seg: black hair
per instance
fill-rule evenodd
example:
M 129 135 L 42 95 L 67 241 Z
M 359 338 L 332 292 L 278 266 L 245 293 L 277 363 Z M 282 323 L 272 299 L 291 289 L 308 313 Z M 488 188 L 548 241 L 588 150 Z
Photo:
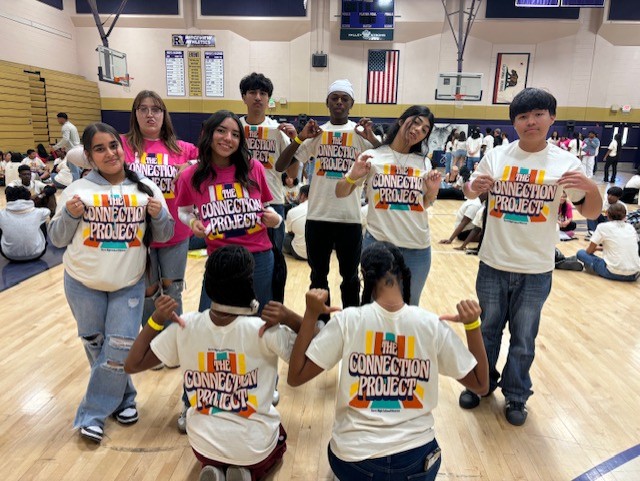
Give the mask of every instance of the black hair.
M 573 138 L 577 140 L 579 139 L 580 135 L 580 133 L 578 132 L 574 132 L 573 134 Z M 579 149 L 579 146 L 578 147 Z
M 254 72 L 242 78 L 239 85 L 240 91 L 243 96 L 250 90 L 258 90 L 267 92 L 269 97 L 271 97 L 274 88 L 271 80 L 260 73 Z
M 29 166 L 25 164 L 23 164 L 18 167 L 18 172 L 27 171 L 29 171 L 30 173 L 31 170 Z
M 462 131 L 458 133 L 458 141 L 466 141 L 467 137 L 464 131 Z
M 619 147 L 622 147 L 622 135 L 619 133 L 614 136 L 614 141 L 615 139 L 618 143 Z
M 429 122 L 429 130 L 425 138 L 422 140 L 427 142 L 432 131 L 435 121 L 434 115 L 433 114 L 428 107 L 419 105 L 414 105 L 405 110 L 397 120 L 390 127 L 387 132 L 383 142 L 384 145 L 390 145 L 397 135 L 402 124 L 407 121 L 413 122 L 417 117 L 426 117 Z M 410 152 L 421 154 L 421 146 L 422 142 L 418 142 L 410 147 Z
M 564 203 L 560 203 L 559 206 L 559 212 L 562 216 L 566 218 L 569 207 L 569 199 L 567 198 Z
M 21 162 L 23 158 L 23 156 L 18 152 L 11 152 L 11 161 L 14 162 Z
M 375 242 L 363 250 L 361 261 L 361 268 L 364 284 L 362 298 L 362 305 L 368 304 L 373 301 L 372 297 L 373 291 L 376 285 L 380 280 L 384 280 L 386 285 L 397 282 L 400 287 L 405 303 L 409 303 L 411 294 L 410 289 L 411 277 L 411 273 L 405 262 L 401 252 L 399 248 L 388 242 Z
M 49 154 L 47 152 L 43 144 L 42 143 L 38 143 L 40 144 L 37 144 L 37 151 L 39 156 L 44 159 L 47 159 Z
M 230 155 L 231 164 L 235 166 L 235 178 L 242 186 L 248 190 L 251 188 L 259 188 L 258 183 L 249 178 L 250 166 L 250 154 L 245 141 L 244 129 L 238 117 L 233 113 L 227 110 L 220 110 L 215 113 L 205 122 L 198 146 L 199 152 L 199 160 L 192 178 L 192 185 L 196 191 L 200 192 L 201 184 L 210 179 L 215 180 L 216 173 L 212 166 L 213 162 L 212 140 L 215 130 L 225 119 L 230 118 L 236 122 L 239 132 L 239 145 L 237 150 Z
M 557 103 L 555 97 L 550 93 L 542 89 L 529 87 L 531 88 L 525 88 L 514 97 L 509 107 L 509 113 L 510 119 L 513 124 L 517 115 L 535 110 L 547 110 L 551 116 L 555 116 Z
M 306 185 L 302 185 L 299 190 L 299 195 L 304 195 L 308 197 L 309 195 L 310 185 L 308 184 L 304 184 Z
M 87 126 L 84 130 L 81 139 L 87 158 L 91 161 L 91 150 L 93 137 L 98 133 L 106 133 L 111 135 L 118 144 L 122 147 L 121 138 L 117 131 L 110 125 L 101 122 L 97 122 Z M 123 166 L 124 173 L 126 178 L 137 186 L 137 189 L 151 197 L 154 197 L 153 190 L 147 185 L 142 182 L 142 178 L 135 172 L 129 169 L 128 164 L 124 161 Z M 148 211 L 145 216 L 145 221 L 147 225 L 143 239 L 143 243 L 148 247 L 151 243 L 152 239 L 151 217 Z M 99 172 L 99 169 L 94 169 Z
M 466 165 L 466 164 L 461 166 L 459 170 L 459 174 L 462 178 L 465 183 L 468 181 L 472 173 Z
M 253 256 L 245 247 L 236 245 L 228 245 L 217 249 L 210 255 L 206 263 L 204 277 L 204 285 L 206 293 L 211 300 L 221 304 L 239 307 L 249 307 L 255 298 L 253 283 L 253 278 L 255 263 Z
M 19 200 L 30 200 L 31 196 L 30 191 L 26 188 L 22 186 L 18 186 L 14 187 L 9 185 L 5 190 L 6 200 L 8 202 Z
M 31 154 L 32 153 L 37 152 L 33 149 L 28 149 L 26 152 L 27 156 Z
M 474 139 L 480 138 L 480 129 L 479 127 L 475 127 L 473 128 L 472 128 L 470 137 Z
M 491 134 L 493 130 L 491 129 L 493 128 L 487 127 L 485 130 L 486 134 L 489 135 Z
M 607 195 L 612 195 L 619 198 L 622 197 L 623 191 L 624 190 L 620 187 L 616 186 L 611 186 L 607 191 Z
M 68 115 L 66 113 L 62 112 L 61 112 L 57 114 L 57 118 L 65 118 L 63 119 L 68 120 Z
M 283 186 L 286 186 L 286 179 L 290 176 L 288 176 L 287 172 L 283 172 L 281 176 Z M 300 180 L 296 177 L 293 177 L 294 181 L 293 184 L 294 186 L 298 185 L 299 181 Z

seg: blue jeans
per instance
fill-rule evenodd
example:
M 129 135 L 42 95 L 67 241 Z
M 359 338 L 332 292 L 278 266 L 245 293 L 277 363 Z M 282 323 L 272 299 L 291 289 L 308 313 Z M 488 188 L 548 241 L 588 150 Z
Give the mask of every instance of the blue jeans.
M 425 462 L 427 456 L 438 448 L 436 439 L 420 447 L 391 455 L 378 458 L 369 459 L 357 462 L 346 462 L 335 456 L 330 447 L 328 449 L 328 456 L 330 465 L 335 476 L 341 481 L 435 481 L 441 464 L 440 458 L 425 473 Z
M 473 167 L 475 163 L 480 162 L 480 157 L 467 157 L 466 162 L 466 167 L 468 168 L 469 172 L 473 172 Z
M 589 231 L 595 231 L 598 225 L 602 223 L 608 222 L 608 218 L 604 215 L 600 214 L 597 219 L 591 220 L 593 219 L 587 219 L 587 227 Z
M 551 290 L 552 272 L 537 274 L 525 274 L 500 271 L 480 262 L 476 284 L 476 290 L 482 312 L 482 324 L 481 328 L 488 359 L 490 379 L 490 391 L 500 386 L 506 399 L 510 401 L 526 402 L 533 392 L 531 388 L 532 384 L 529 371 L 535 355 L 535 339 L 538 332 L 542 308 Z M 496 367 L 499 354 L 502 336 L 507 320 L 509 324 L 509 331 L 511 336 L 507 361 L 501 374 Z
M 612 273 L 607 269 L 606 262 L 601 257 L 588 253 L 583 248 L 577 252 L 577 258 L 584 263 L 586 267 L 592 270 L 598 275 L 604 278 L 612 280 L 632 282 L 638 279 L 637 273 L 629 275 L 620 275 Z
M 159 286 L 157 291 L 150 296 L 145 297 L 144 308 L 142 316 L 142 325 L 144 326 L 155 309 L 154 303 L 156 298 L 163 294 L 169 295 L 178 302 L 178 307 L 176 311 L 178 315 L 182 314 L 182 292 L 186 281 L 184 281 L 187 259 L 189 240 L 185 240 L 177 244 L 167 247 L 149 249 L 149 268 L 148 273 L 145 277 L 146 282 L 145 287 L 149 287 L 155 285 Z M 173 282 L 164 288 L 163 284 L 163 280 L 172 280 Z
M 65 272 L 64 277 L 65 295 L 78 326 L 78 334 L 82 340 L 91 369 L 89 381 L 85 395 L 77 411 L 74 423 L 75 428 L 86 426 L 104 426 L 105 420 L 113 413 L 131 407 L 135 407 L 136 392 L 130 376 L 124 372 L 124 362 L 139 331 L 144 299 L 144 278 L 140 279 L 135 285 L 112 292 L 104 292 L 88 288 Z
M 445 155 L 445 174 L 447 174 L 449 173 L 451 169 L 451 165 L 453 157 L 453 153 L 451 152 L 446 152 Z
M 272 250 L 262 252 L 252 253 L 255 263 L 255 268 L 253 276 L 253 280 L 254 292 L 260 305 L 259 313 L 262 309 L 273 297 L 272 292 L 272 286 L 274 263 L 274 258 Z M 202 312 L 210 308 L 211 300 L 206 293 L 203 279 L 200 301 L 198 311 Z
M 268 228 L 269 236 L 273 244 L 278 250 L 282 252 L 282 248 L 284 239 L 285 231 L 285 224 L 284 220 L 285 214 L 284 204 L 269 204 L 283 219 L 279 227 L 275 228 Z
M 82 170 L 77 166 L 71 162 L 67 162 L 68 167 L 72 175 L 73 182 L 79 179 L 81 175 Z
M 410 301 L 410 305 L 419 306 L 420 297 L 428 276 L 430 270 L 431 258 L 431 247 L 420 249 L 413 249 L 398 247 L 403 255 L 405 263 L 411 272 L 411 279 L 410 288 L 411 292 Z M 370 245 L 378 241 L 366 230 L 363 241 L 363 250 Z

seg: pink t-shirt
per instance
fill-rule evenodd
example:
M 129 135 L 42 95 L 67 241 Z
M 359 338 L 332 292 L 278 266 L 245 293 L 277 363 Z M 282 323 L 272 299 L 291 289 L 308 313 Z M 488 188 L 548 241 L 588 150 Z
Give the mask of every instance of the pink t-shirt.
M 197 165 L 190 166 L 178 178 L 176 202 L 178 206 L 196 206 L 201 220 L 207 232 L 206 241 L 208 254 L 220 247 L 233 244 L 243 246 L 253 253 L 269 250 L 272 246 L 267 233 L 267 229 L 262 223 L 263 204 L 269 203 L 273 199 L 267 184 L 263 166 L 257 161 L 251 160 L 249 178 L 258 183 L 258 188 L 251 188 L 248 192 L 235 178 L 235 165 L 222 168 L 213 166 L 216 173 L 215 180 L 209 179 L 201 184 L 199 193 L 194 189 L 191 182 Z
M 162 191 L 170 213 L 175 221 L 174 237 L 166 243 L 153 242 L 150 247 L 155 248 L 168 247 L 179 243 L 190 237 L 192 233 L 189 227 L 178 221 L 178 210 L 176 202 L 177 190 L 177 185 L 174 181 L 177 173 L 177 165 L 186 163 L 190 160 L 198 158 L 198 148 L 190 143 L 182 141 L 176 142 L 181 150 L 181 154 L 175 154 L 168 149 L 162 140 L 146 140 L 143 153 L 139 154 L 137 158 L 135 154 L 128 144 L 123 134 L 121 137 L 126 160 L 131 170 L 152 180 Z

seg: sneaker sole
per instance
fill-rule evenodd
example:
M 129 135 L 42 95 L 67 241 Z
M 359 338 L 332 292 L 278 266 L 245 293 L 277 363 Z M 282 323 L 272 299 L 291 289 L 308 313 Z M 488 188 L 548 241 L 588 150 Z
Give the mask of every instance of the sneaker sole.
M 100 444 L 103 438 L 103 434 L 98 433 L 94 431 L 87 429 L 83 427 L 83 428 L 80 429 L 80 435 L 86 439 L 90 440 L 98 444 Z
M 125 417 L 119 416 L 121 415 L 115 414 L 113 416 L 114 418 L 119 424 L 124 425 L 130 425 L 134 424 L 139 421 L 139 416 L 136 412 L 135 416 Z

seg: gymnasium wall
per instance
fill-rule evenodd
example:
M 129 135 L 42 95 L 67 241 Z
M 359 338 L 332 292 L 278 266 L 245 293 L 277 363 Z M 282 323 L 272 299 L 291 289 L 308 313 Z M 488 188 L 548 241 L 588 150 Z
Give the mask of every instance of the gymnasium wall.
M 172 48 L 170 41 L 172 33 L 200 33 L 216 35 L 216 50 L 223 50 L 225 58 L 225 98 L 219 99 L 181 97 L 166 100 L 180 130 L 197 128 L 207 114 L 221 108 L 244 111 L 237 85 L 242 76 L 252 71 L 263 72 L 273 80 L 275 87 L 274 98 L 278 101 L 272 115 L 291 117 L 303 112 L 314 116 L 327 115 L 324 101 L 328 84 L 334 79 L 347 77 L 354 83 L 357 101 L 351 115 L 393 118 L 406 106 L 416 103 L 429 104 L 439 119 L 472 121 L 481 124 L 499 121 L 508 123 L 507 106 L 491 105 L 497 53 L 524 52 L 531 54 L 528 85 L 547 88 L 559 99 L 558 121 L 573 119 L 585 125 L 600 123 L 640 123 L 640 90 L 636 86 L 640 73 L 640 34 L 627 34 L 625 28 L 631 26 L 633 32 L 640 32 L 639 23 L 609 22 L 603 9 L 581 9 L 579 20 L 532 20 L 486 19 L 483 5 L 467 43 L 464 59 L 464 71 L 483 73 L 483 100 L 457 109 L 452 102 L 434 101 L 437 72 L 456 71 L 456 47 L 440 1 L 396 0 L 396 42 L 339 42 L 339 0 L 308 1 L 309 12 L 306 18 L 278 19 L 202 16 L 196 5 L 200 3 L 184 0 L 180 4 L 180 14 L 159 17 L 123 15 L 110 36 L 110 47 L 127 53 L 130 73 L 133 78 L 131 90 L 99 81 L 103 118 L 125 128 L 132 99 L 142 88 L 156 90 L 166 98 L 164 50 Z M 0 5 L 0 34 L 7 36 L 7 20 L 1 16 L 10 3 L 13 14 L 35 19 L 71 34 L 71 41 L 52 33 L 50 42 L 40 41 L 36 50 L 23 40 L 10 51 L 3 47 L 1 58 L 62 70 L 79 74 L 90 80 L 96 79 L 98 62 L 95 47 L 101 43 L 93 18 L 86 14 L 75 14 L 75 0 L 65 0 L 63 12 L 31 0 L 17 0 Z M 392 48 L 400 50 L 399 106 L 365 105 L 367 51 L 372 48 Z M 311 68 L 311 54 L 321 50 L 328 54 L 328 68 Z M 19 25 L 22 38 L 38 38 L 43 33 Z M 632 114 L 611 111 L 611 107 L 632 104 Z

